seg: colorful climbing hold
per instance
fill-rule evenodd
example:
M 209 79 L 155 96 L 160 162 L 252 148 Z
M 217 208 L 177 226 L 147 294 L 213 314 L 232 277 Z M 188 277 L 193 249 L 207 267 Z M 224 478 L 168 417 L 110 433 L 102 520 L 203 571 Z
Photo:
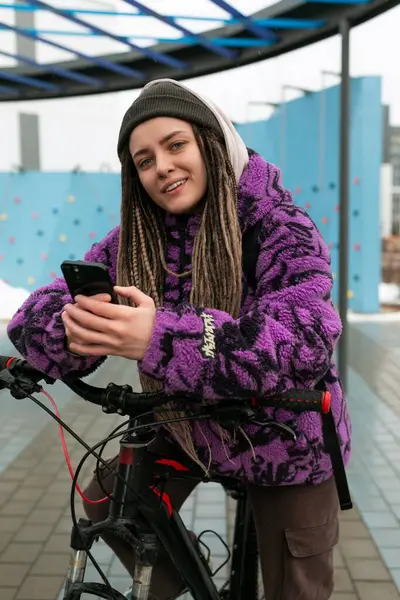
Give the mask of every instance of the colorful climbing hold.
M 335 243 L 330 243 L 328 244 L 328 248 L 329 250 L 333 249 L 335 245 L 333 244 Z
M 329 188 L 330 190 L 334 190 L 336 188 L 336 184 L 334 182 L 330 182 L 329 184 Z
M 340 204 L 336 204 L 335 207 L 335 212 L 340 212 Z
M 296 187 L 295 189 L 295 193 L 299 195 L 299 193 L 300 195 L 302 191 L 301 187 Z
M 324 217 L 321 219 L 323 224 L 327 224 L 329 223 L 329 219 L 328 217 Z
M 311 204 L 308 202 L 305 203 L 305 207 L 308 211 L 311 207 Z
M 96 237 L 96 233 L 92 232 L 90 234 L 89 232 L 89 236 L 92 240 L 93 239 Z
M 358 243 L 354 244 L 354 250 L 356 251 L 360 251 L 361 247 L 362 246 Z
M 59 241 L 63 243 L 67 241 L 67 236 L 65 234 L 61 234 L 59 237 Z
M 312 187 L 312 191 L 315 193 L 317 193 L 319 190 L 319 186 L 317 185 L 313 185 Z
M 8 217 L 9 216 L 5 213 L 1 213 L 3 214 L 0 214 L 0 221 L 4 222 L 7 221 Z
M 4 255 L 0 255 L 0 260 L 1 262 L 4 258 Z
M 55 272 L 51 272 L 50 275 L 51 278 L 54 279 L 57 277 L 57 273 Z
M 335 280 L 337 279 L 337 277 L 336 273 L 332 272 L 332 279 Z
M 47 260 L 48 256 L 47 253 L 42 253 L 41 255 L 41 259 L 43 260 Z
M 39 214 L 37 212 L 33 212 L 35 213 L 32 213 L 32 218 L 35 220 L 37 220 L 39 216 Z
M 9 239 L 9 243 L 12 244 L 14 244 L 16 240 L 14 236 L 11 236 Z
M 21 203 L 21 199 L 19 197 L 15 197 L 14 199 L 14 203 L 15 205 L 19 205 Z
M 75 197 L 73 195 L 69 195 L 67 199 L 68 202 L 70 203 L 74 203 L 75 201 Z
M 357 209 L 353 211 L 353 215 L 354 217 L 358 217 L 360 213 L 359 210 L 358 211 Z
M 35 284 L 35 278 L 33 276 L 29 276 L 31 277 L 28 277 L 27 281 L 28 285 L 32 285 Z
M 353 277 L 354 282 L 355 281 L 359 281 L 360 280 L 360 276 L 357 274 L 356 273 Z
M 359 185 L 360 181 L 360 178 L 356 176 L 355 178 L 354 176 L 354 183 L 355 185 Z
M 354 292 L 352 290 L 348 290 L 347 293 L 347 297 L 348 299 L 352 299 L 354 296 Z

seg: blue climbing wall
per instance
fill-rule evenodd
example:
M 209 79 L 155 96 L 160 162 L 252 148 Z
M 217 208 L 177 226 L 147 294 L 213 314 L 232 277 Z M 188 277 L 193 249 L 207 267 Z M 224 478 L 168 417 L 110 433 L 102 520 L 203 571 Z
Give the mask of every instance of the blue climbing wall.
M 95 173 L 89 174 L 52 173 L 0 174 L 0 278 L 12 285 L 32 290 L 49 282 L 60 273 L 60 263 L 67 258 L 81 258 L 92 243 L 99 240 L 119 222 L 120 186 L 120 174 Z M 320 229 L 331 251 L 333 274 L 337 278 L 338 271 L 338 224 L 340 205 L 338 190 L 339 108 L 339 89 L 335 87 L 288 103 L 268 120 L 252 124 L 238 125 L 238 129 L 248 145 L 282 168 L 284 185 L 293 192 L 295 202 L 306 208 Z M 353 79 L 351 93 L 351 156 L 350 269 L 348 291 L 350 307 L 359 312 L 375 312 L 379 310 L 378 287 L 380 276 L 379 202 L 382 128 L 381 109 L 381 85 L 379 77 Z M 337 302 L 337 287 L 335 283 L 334 298 Z
M 65 259 L 81 259 L 94 242 L 98 241 L 119 222 L 120 188 L 120 174 L 97 173 L 93 174 L 46 173 L 33 172 L 25 174 L 0 174 L 0 278 L 12 286 L 31 290 L 48 283 L 57 276 L 61 275 L 60 264 Z
M 335 280 L 333 301 L 337 302 L 337 288 L 339 245 L 339 137 L 340 91 L 338 86 L 294 100 L 277 109 L 270 119 L 236 126 L 246 144 L 282 169 L 284 186 L 292 191 L 296 203 L 307 209 L 320 230 L 330 249 L 332 260 L 332 269 Z M 348 289 L 349 307 L 358 312 L 371 313 L 379 311 L 378 285 L 381 280 L 381 259 L 379 217 L 380 189 L 380 171 L 382 159 L 382 125 L 381 80 L 377 76 L 352 79 L 351 92 L 350 170 L 350 244 Z

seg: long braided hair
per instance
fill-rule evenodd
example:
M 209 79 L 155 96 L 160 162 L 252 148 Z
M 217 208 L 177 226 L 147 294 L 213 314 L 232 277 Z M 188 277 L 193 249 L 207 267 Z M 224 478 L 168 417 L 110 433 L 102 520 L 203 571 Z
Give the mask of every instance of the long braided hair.
M 192 276 L 192 286 L 189 300 L 191 304 L 225 311 L 235 318 L 239 316 L 242 288 L 242 242 L 237 210 L 237 187 L 234 173 L 223 138 L 211 129 L 193 127 L 194 134 L 204 161 L 207 175 L 207 189 L 199 231 L 194 242 L 191 271 L 183 273 L 171 273 L 166 264 L 166 248 L 165 213 L 148 195 L 141 184 L 128 147 L 121 154 L 122 172 L 122 197 L 117 279 L 118 285 L 126 286 L 134 285 L 153 299 L 156 307 L 163 306 L 162 289 L 167 272 L 176 277 Z M 165 425 L 187 454 L 207 471 L 208 470 L 199 459 L 194 447 L 192 430 L 189 421 Z M 144 391 L 156 391 L 162 389 L 161 383 L 139 374 Z M 158 413 L 160 420 L 180 416 L 170 402 L 166 407 L 166 412 Z M 222 441 L 226 436 L 220 428 Z

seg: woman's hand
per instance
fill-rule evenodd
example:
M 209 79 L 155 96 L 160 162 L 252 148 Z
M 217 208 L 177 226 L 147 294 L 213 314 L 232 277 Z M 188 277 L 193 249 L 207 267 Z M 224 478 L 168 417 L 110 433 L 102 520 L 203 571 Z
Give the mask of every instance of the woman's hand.
M 134 360 L 142 360 L 149 345 L 155 320 L 156 310 L 153 300 L 135 287 L 123 287 L 115 286 L 115 290 L 118 295 L 132 300 L 136 307 L 133 307 L 111 304 L 109 296 L 90 297 L 80 296 L 75 297 L 76 304 L 69 304 L 64 307 L 62 318 L 66 331 L 70 351 L 76 354 L 98 356 L 112 355 L 119 356 Z

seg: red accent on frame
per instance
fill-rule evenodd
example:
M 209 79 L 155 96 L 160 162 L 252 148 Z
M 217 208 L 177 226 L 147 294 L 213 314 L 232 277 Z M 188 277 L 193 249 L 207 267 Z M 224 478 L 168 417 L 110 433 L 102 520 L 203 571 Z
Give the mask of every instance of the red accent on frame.
M 166 459 L 159 459 L 155 461 L 156 464 L 160 464 L 168 466 L 170 466 L 176 470 L 177 471 L 190 471 L 190 469 L 189 468 L 174 460 L 164 458 Z

